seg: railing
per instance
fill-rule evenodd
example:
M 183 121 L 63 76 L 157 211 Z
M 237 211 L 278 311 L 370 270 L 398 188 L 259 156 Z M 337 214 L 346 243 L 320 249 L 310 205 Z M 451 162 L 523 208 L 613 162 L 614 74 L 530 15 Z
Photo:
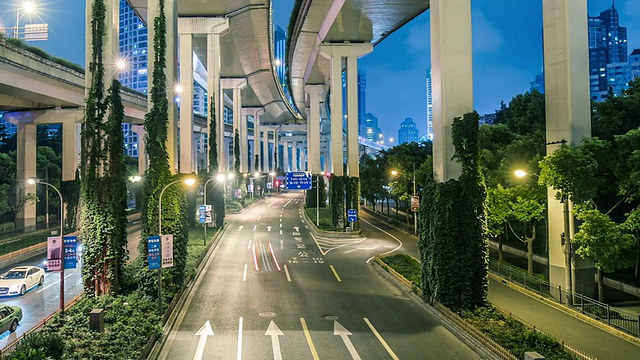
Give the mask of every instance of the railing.
M 498 275 L 537 293 L 557 302 L 574 309 L 586 315 L 603 323 L 637 337 L 640 337 L 640 315 L 632 315 L 621 310 L 578 293 L 567 291 L 560 286 L 552 284 L 544 280 L 532 276 L 521 270 L 502 264 L 495 260 L 490 259 L 490 270 Z

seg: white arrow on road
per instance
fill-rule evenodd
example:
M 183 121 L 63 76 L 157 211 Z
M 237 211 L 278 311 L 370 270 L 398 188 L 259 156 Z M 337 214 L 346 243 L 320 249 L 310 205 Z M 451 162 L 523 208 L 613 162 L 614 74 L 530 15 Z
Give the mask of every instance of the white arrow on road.
M 194 358 L 194 360 L 201 360 L 203 356 L 205 347 L 207 340 L 207 336 L 213 336 L 214 334 L 208 319 L 203 326 L 197 331 L 195 335 L 200 337 Z
M 271 226 L 267 226 L 267 230 L 270 232 L 272 228 Z
M 295 226 L 294 229 L 296 232 L 300 232 L 299 231 L 300 228 L 297 226 Z
M 284 336 L 283 332 L 277 326 L 274 321 L 271 321 L 267 330 L 265 333 L 266 336 L 270 336 L 272 344 L 273 350 L 274 360 L 282 360 L 282 356 L 280 346 L 279 340 L 278 336 Z
M 353 334 L 345 328 L 338 322 L 334 320 L 334 335 L 340 336 L 347 348 L 351 356 L 355 360 L 361 360 L 361 359 L 355 348 L 348 337 Z
M 244 226 L 242 225 L 241 224 L 238 228 L 238 231 L 241 231 L 242 230 Z

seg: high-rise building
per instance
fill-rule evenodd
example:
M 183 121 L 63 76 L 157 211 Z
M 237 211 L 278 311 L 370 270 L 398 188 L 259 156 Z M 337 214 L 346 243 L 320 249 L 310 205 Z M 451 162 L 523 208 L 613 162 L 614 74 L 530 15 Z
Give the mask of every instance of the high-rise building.
M 433 141 L 433 109 L 432 86 L 431 69 L 428 69 L 426 79 L 426 98 L 427 110 L 426 114 L 427 124 L 427 130 L 426 139 Z
M 629 65 L 632 79 L 640 77 L 640 49 L 634 49 L 630 55 L 629 56 Z
M 367 113 L 362 124 L 360 134 L 359 136 L 368 140 L 377 143 L 384 139 L 383 138 L 381 130 L 378 125 L 378 118 L 371 113 Z
M 540 73 L 535 76 L 535 80 L 534 81 L 530 83 L 530 91 L 536 90 L 542 94 L 546 93 L 545 92 L 545 88 L 544 73 Z
M 366 124 L 367 117 L 366 108 L 366 89 L 367 85 L 366 78 L 366 71 L 359 69 L 357 76 L 358 108 L 358 118 L 359 132 L 359 136 L 365 137 L 367 129 Z
M 624 89 L 629 79 L 627 39 L 627 28 L 619 26 L 619 15 L 614 2 L 612 2 L 612 7 L 596 16 L 588 16 L 588 25 L 589 54 L 590 68 L 590 85 L 591 99 L 595 101 L 604 101 L 608 96 L 610 91 L 615 95 L 620 95 Z
M 126 0 L 120 0 L 119 33 L 119 45 L 120 57 L 126 61 L 127 65 L 126 69 L 120 73 L 119 80 L 123 86 L 146 94 L 148 85 L 148 33 L 146 27 Z
M 398 131 L 398 144 L 408 143 L 413 142 L 418 142 L 419 138 L 419 132 L 416 124 L 412 118 L 408 117 L 401 123 L 401 127 Z

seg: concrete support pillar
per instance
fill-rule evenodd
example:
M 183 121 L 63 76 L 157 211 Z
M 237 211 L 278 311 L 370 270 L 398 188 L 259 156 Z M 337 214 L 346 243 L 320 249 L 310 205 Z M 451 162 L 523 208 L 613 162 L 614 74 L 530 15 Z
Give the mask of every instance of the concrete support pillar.
M 558 149 L 561 143 L 578 144 L 582 138 L 591 137 L 589 79 L 589 63 L 587 23 L 587 0 L 543 0 L 544 61 L 545 77 L 546 123 L 547 155 Z M 548 189 L 548 209 L 549 273 L 551 283 L 568 287 L 564 248 L 561 241 L 561 234 L 565 231 L 563 205 L 555 199 L 555 190 Z M 588 295 L 593 295 L 594 271 L 593 265 L 574 256 L 572 285 L 575 291 Z M 569 205 L 569 221 L 568 238 L 573 239 L 574 230 L 573 215 Z
M 148 168 L 148 157 L 146 151 L 146 132 L 143 125 L 133 125 L 132 129 L 138 136 L 138 174 L 143 174 Z
M 290 171 L 289 162 L 290 164 L 289 155 L 289 142 L 287 141 L 282 141 L 283 148 L 282 153 L 282 157 L 283 161 L 282 168 L 284 172 L 288 172 Z
M 179 168 L 181 173 L 190 173 L 195 172 L 196 165 L 193 162 L 194 147 L 193 138 L 193 60 L 192 35 L 188 18 L 178 19 L 179 42 L 179 70 L 181 91 L 178 95 L 180 98 L 179 121 Z
M 357 102 L 357 59 L 373 51 L 373 44 L 367 43 L 352 44 L 348 43 L 336 44 L 321 44 L 321 55 L 330 59 L 331 73 L 331 140 L 332 172 L 339 176 L 344 175 L 343 164 L 343 113 L 342 80 L 343 58 L 346 58 L 347 82 L 347 161 L 350 171 L 350 176 L 358 176 L 358 148 L 357 133 L 358 129 Z
M 27 195 L 36 193 L 36 184 L 28 184 L 26 180 L 31 177 L 36 177 L 37 134 L 37 126 L 34 120 L 35 116 L 28 112 L 4 115 L 8 121 L 17 125 L 17 137 L 16 178 L 19 183 L 16 195 L 18 202 L 22 201 Z M 36 225 L 36 206 L 35 202 L 25 202 L 20 210 L 16 215 L 15 222 L 16 228 L 24 228 Z
M 209 30 L 207 33 L 207 88 L 209 99 L 214 105 L 217 126 L 216 133 L 217 137 L 216 142 L 218 158 L 218 169 L 209 169 L 212 171 L 222 172 L 226 171 L 226 167 L 221 160 L 221 156 L 224 148 L 224 113 L 223 98 L 220 85 L 220 65 L 221 61 L 220 38 L 221 34 L 228 30 L 229 24 L 228 18 L 215 18 L 210 20 L 215 22 L 206 26 Z M 212 129 L 208 128 L 207 133 L 211 135 Z M 208 116 L 213 116 L 209 113 Z
M 177 56 L 176 52 L 177 16 L 177 0 L 165 0 L 164 9 L 164 15 L 166 19 L 166 67 L 164 70 L 166 78 L 166 83 L 169 87 L 176 83 L 176 76 L 177 70 L 175 65 Z M 169 163 L 169 168 L 172 173 L 176 173 L 178 168 L 177 149 L 177 119 L 174 89 L 169 89 L 167 94 L 168 100 L 167 137 L 167 141 L 166 145 Z M 150 94 L 153 83 L 153 78 L 155 51 L 152 45 L 155 37 L 155 30 L 153 26 L 153 20 L 160 14 L 159 4 L 159 0 L 148 0 L 148 23 L 150 24 L 148 28 L 148 42 L 150 46 L 148 48 L 148 88 Z M 148 106 L 150 110 L 154 105 L 149 97 Z
M 300 159 L 298 151 L 298 143 L 297 141 L 293 141 L 291 142 L 292 158 L 292 165 L 291 167 L 292 171 L 299 171 L 300 169 Z
M 309 106 L 307 109 L 307 135 L 309 171 L 314 174 L 317 174 L 321 172 L 320 153 L 321 152 L 320 145 L 320 97 L 324 90 L 324 85 L 306 85 L 305 90 L 308 95 Z
M 261 170 L 263 173 L 267 173 L 271 172 L 271 168 L 269 162 L 269 156 L 270 158 L 269 149 L 269 129 L 267 128 L 261 127 L 262 131 L 262 151 L 261 166 Z
M 248 159 L 249 163 L 245 165 L 247 170 L 240 170 L 243 172 L 250 172 L 252 176 L 255 171 L 259 171 L 259 169 L 255 169 L 255 155 L 259 155 L 260 151 L 260 145 L 259 128 L 260 116 L 264 113 L 264 109 L 261 107 L 257 108 L 242 108 L 242 114 L 244 129 L 244 140 L 241 132 L 241 141 L 244 146 L 244 154 L 245 159 Z M 254 129 L 254 145 L 250 154 L 248 150 L 248 118 L 253 117 Z M 241 157 L 243 153 L 243 148 L 241 145 Z
M 243 122 L 247 124 L 242 114 L 242 105 L 241 90 L 245 88 L 247 84 L 247 78 L 226 78 L 221 80 L 221 85 L 222 89 L 233 89 L 233 130 L 231 136 L 231 140 L 235 149 L 236 146 L 240 146 L 240 172 L 246 172 L 246 160 L 247 152 L 245 146 L 244 153 L 242 148 Z M 234 163 L 233 152 L 232 154 L 228 154 L 227 148 L 223 149 L 224 159 L 229 159 L 229 155 L 233 159 L 232 163 Z M 235 145 L 235 133 L 237 129 L 240 137 L 240 143 Z M 224 131 L 224 126 L 223 121 L 221 121 L 222 125 L 222 131 Z M 246 131 L 245 132 L 245 145 L 246 143 Z M 233 171 L 233 168 L 228 170 Z M 225 164 L 229 162 L 226 160 Z M 243 127 L 246 129 L 246 125 Z
M 430 4 L 432 83 L 433 109 L 433 158 L 434 178 L 441 182 L 458 178 L 461 173 L 461 167 L 458 162 L 451 160 L 455 150 L 452 141 L 452 119 L 473 111 L 473 99 L 471 9 L 471 0 L 432 0 Z
M 273 139 L 274 155 L 272 159 L 271 168 L 275 172 L 277 172 L 280 165 L 278 158 L 280 156 L 279 143 L 279 132 L 276 128 L 275 130 L 274 128 L 273 133 L 274 134 Z

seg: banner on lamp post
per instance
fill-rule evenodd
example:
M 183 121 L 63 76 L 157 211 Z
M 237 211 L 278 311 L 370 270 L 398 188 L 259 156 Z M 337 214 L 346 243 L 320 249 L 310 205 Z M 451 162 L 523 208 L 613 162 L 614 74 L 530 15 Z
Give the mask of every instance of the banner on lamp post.
M 173 267 L 173 235 L 161 235 L 162 261 L 161 260 L 162 268 Z
M 52 271 L 60 271 L 62 268 L 62 253 L 63 249 L 62 238 L 61 236 L 53 236 L 47 238 L 47 270 Z

